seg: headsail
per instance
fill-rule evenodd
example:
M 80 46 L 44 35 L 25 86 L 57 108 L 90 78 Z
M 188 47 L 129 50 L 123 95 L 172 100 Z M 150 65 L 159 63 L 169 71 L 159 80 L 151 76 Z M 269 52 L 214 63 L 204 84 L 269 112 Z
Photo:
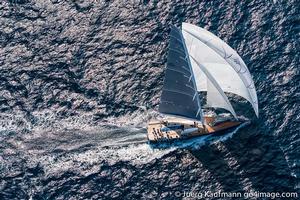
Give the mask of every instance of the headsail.
M 217 82 L 207 69 L 201 64 L 191 55 L 190 56 L 191 60 L 194 66 L 198 66 L 201 72 L 205 77 L 205 80 L 207 80 L 207 106 L 212 107 L 223 108 L 231 112 L 232 115 L 237 119 L 236 113 L 235 112 L 232 106 L 227 97 Z
M 211 94 L 207 96 L 214 103 L 213 107 L 222 107 L 232 112 L 230 102 L 229 105 L 225 97 L 221 101 L 222 92 L 228 92 L 236 94 L 245 98 L 250 102 L 257 116 L 258 116 L 258 105 L 255 87 L 251 76 L 248 69 L 243 61 L 235 51 L 219 38 L 206 30 L 191 24 L 183 23 L 182 28 L 182 33 L 190 56 L 194 56 L 192 57 L 205 68 L 214 79 L 222 90 L 221 91 L 211 87 L 211 83 L 212 79 L 201 72 L 196 62 L 192 62 L 192 66 L 195 77 L 200 77 L 203 79 L 196 81 L 198 91 L 206 91 Z
M 200 103 L 199 94 L 198 94 L 194 77 L 184 41 L 183 42 L 182 32 L 175 27 L 171 27 L 168 58 L 163 88 L 162 90 L 161 99 L 159 107 L 159 111 L 164 114 L 174 115 L 182 117 L 189 118 L 195 120 L 203 121 L 203 117 L 201 108 Z

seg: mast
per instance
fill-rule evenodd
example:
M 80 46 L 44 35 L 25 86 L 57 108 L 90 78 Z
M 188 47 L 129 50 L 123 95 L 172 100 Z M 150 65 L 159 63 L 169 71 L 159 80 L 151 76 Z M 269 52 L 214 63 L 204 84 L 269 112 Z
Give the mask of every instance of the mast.
M 203 124 L 204 124 L 204 120 L 203 113 L 200 102 L 200 98 L 197 88 L 194 74 L 193 72 L 191 63 L 189 54 L 187 48 L 184 38 L 181 31 L 180 30 L 180 35 L 183 42 L 184 49 L 186 54 L 186 59 L 188 63 L 188 65 L 191 71 L 191 75 L 193 83 L 195 89 L 195 93 L 196 97 L 195 97 L 197 101 L 198 109 L 197 114 L 198 112 L 200 116 L 200 120 L 199 121 Z

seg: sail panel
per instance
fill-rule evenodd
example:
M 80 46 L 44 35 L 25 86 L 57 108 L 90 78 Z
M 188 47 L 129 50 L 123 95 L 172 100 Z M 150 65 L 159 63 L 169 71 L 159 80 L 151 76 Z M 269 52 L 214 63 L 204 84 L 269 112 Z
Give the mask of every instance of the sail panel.
M 207 96 L 207 106 L 217 108 L 222 108 L 227 110 L 237 119 L 236 113 L 235 112 L 230 102 L 218 83 L 217 81 L 212 75 L 203 65 L 196 61 L 194 57 L 190 55 L 191 61 L 192 61 L 192 65 L 197 66 L 199 66 L 196 68 L 200 70 L 198 71 L 205 76 L 204 80 L 206 80 Z
M 240 79 L 240 78 L 231 67 L 228 67 L 228 65 L 212 63 L 203 63 L 203 65 L 215 79 L 218 83 L 222 89 L 223 91 L 228 92 L 239 95 L 240 96 L 244 98 L 250 102 L 252 101 L 251 97 L 247 89 Z M 223 77 L 228 77 L 226 78 Z
M 161 97 L 161 101 L 159 107 L 159 111 L 164 114 L 174 115 L 195 120 L 195 119 L 199 120 L 199 114 L 197 109 L 199 109 L 193 104 L 188 104 L 186 100 L 192 100 L 191 96 L 186 94 L 187 93 L 180 93 L 172 91 L 164 90 L 163 91 Z
M 164 83 L 164 87 L 169 90 L 172 90 L 181 92 L 186 93 L 189 95 L 194 96 L 195 94 L 195 90 L 191 81 L 189 81 L 190 77 L 191 76 L 187 76 L 183 73 L 169 69 L 167 69 L 166 72 L 165 79 L 170 81 Z M 183 83 L 185 84 L 182 84 Z
M 182 27 L 182 31 L 186 44 L 189 54 L 193 55 L 199 63 L 206 67 L 221 87 L 223 91 L 233 93 L 241 96 L 248 100 L 251 104 L 257 116 L 258 116 L 258 107 L 256 91 L 254 85 L 253 81 L 248 69 L 243 61 L 240 57 L 235 51 L 219 38 L 206 30 L 196 26 L 187 23 L 183 23 Z M 196 84 L 199 91 L 207 91 L 207 86 L 202 80 L 201 85 Z M 197 76 L 194 69 L 198 67 L 192 65 L 194 73 Z M 226 73 L 221 73 L 221 71 Z
M 170 49 L 168 53 L 167 64 L 177 68 L 178 69 L 183 70 L 187 70 L 189 74 L 191 74 L 190 71 L 188 64 L 186 60 L 186 56 L 179 53 L 171 49 Z
M 189 63 L 189 58 L 186 52 L 185 45 L 183 42 L 183 38 L 180 31 L 176 28 L 172 26 L 170 34 L 169 51 L 167 61 L 164 83 L 162 91 L 161 99 L 159 107 L 159 112 L 164 114 L 175 115 L 196 120 L 202 121 L 201 108 L 199 102 L 199 97 L 194 79 L 192 69 Z
M 191 59 L 192 70 L 193 70 L 194 75 L 197 89 L 199 92 L 203 91 L 207 91 L 207 79 L 206 81 L 207 77 L 206 76 L 197 65 L 193 59 Z
M 222 97 L 219 92 L 208 78 L 207 81 L 207 106 L 209 107 L 218 108 L 222 108 L 228 110 L 228 106 Z M 237 117 L 235 116 L 234 116 L 235 118 Z

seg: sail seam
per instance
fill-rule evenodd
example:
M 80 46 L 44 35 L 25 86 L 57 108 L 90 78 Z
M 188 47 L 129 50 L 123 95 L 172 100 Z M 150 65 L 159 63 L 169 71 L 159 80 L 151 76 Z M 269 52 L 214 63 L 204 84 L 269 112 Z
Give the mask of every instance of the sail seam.
M 184 75 L 184 76 L 188 78 L 188 75 L 187 77 L 186 73 L 180 71 L 173 68 L 168 68 L 168 70 L 171 70 L 179 73 Z
M 193 99 L 193 95 L 192 95 L 186 93 L 174 90 L 167 89 L 163 89 L 163 91 L 167 91 L 176 93 L 181 94 L 192 97 Z
M 181 43 L 182 41 L 175 37 L 171 35 L 170 34 L 170 38 L 172 38 L 176 40 Z
M 169 51 L 174 51 L 184 56 L 185 56 L 184 52 L 181 51 L 177 49 L 171 48 L 169 48 Z

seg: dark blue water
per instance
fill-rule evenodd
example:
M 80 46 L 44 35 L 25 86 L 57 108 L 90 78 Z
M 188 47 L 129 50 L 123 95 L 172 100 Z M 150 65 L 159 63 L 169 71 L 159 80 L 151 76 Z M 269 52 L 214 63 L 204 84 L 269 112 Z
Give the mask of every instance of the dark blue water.
M 214 1 L 155 1 L 122 0 L 110 1 L 99 0 L 73 1 L 50 0 L 46 1 L 22 0 L 5 0 L 0 2 L 0 199 L 182 199 L 176 192 L 270 192 L 299 192 L 300 161 L 300 83 L 300 4 L 299 0 L 255 1 L 218 0 Z M 168 41 L 169 28 L 171 24 L 178 26 L 184 21 L 204 27 L 224 40 L 239 53 L 247 65 L 256 85 L 259 102 L 260 118 L 255 118 L 249 105 L 244 102 L 234 104 L 238 114 L 252 119 L 252 123 L 227 134 L 213 138 L 205 137 L 172 146 L 154 149 L 147 144 L 145 125 L 150 118 L 155 118 L 163 77 Z M 220 197 L 206 199 L 225 199 Z M 252 199 L 270 199 L 253 197 Z

